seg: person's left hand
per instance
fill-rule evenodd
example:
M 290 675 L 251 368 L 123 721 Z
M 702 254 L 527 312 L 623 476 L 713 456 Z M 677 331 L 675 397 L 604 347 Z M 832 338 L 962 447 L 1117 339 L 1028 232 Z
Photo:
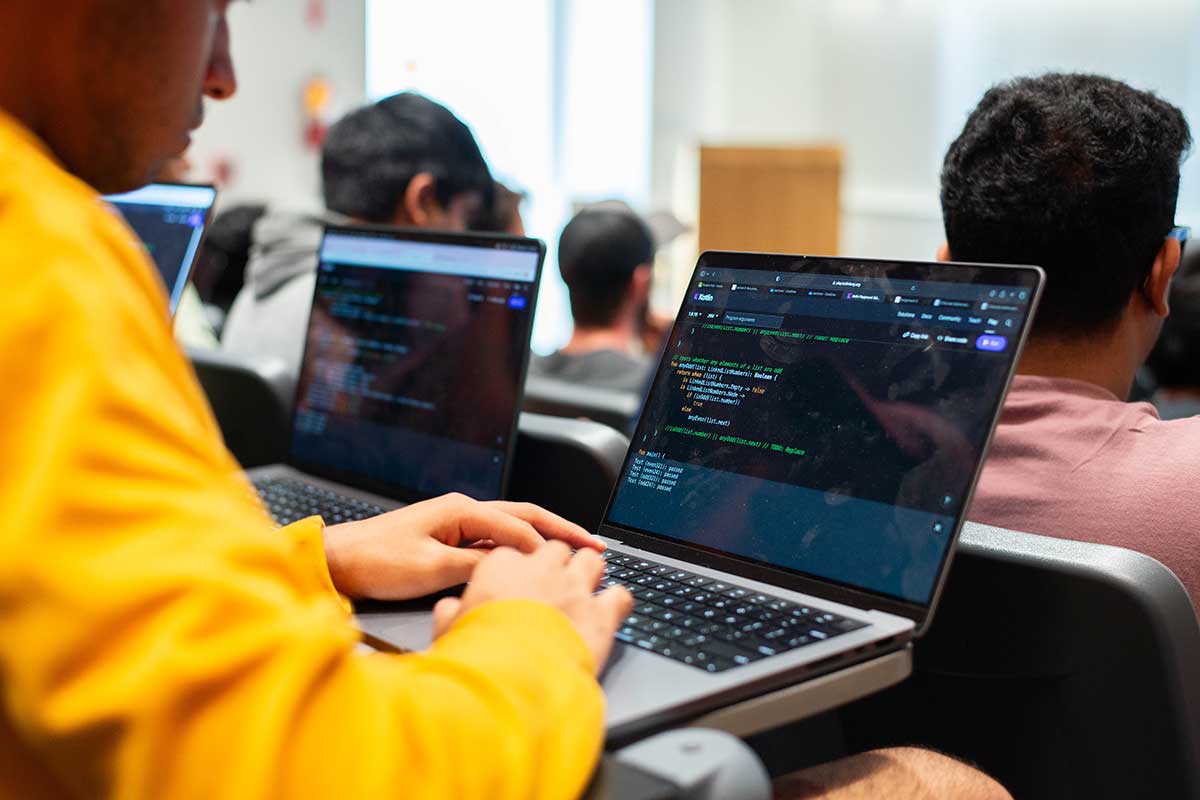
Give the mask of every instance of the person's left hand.
M 458 493 L 418 503 L 370 519 L 327 527 L 324 532 L 326 558 L 336 589 L 350 597 L 395 600 L 417 598 L 465 582 L 481 559 L 495 546 L 508 546 L 529 554 L 547 539 L 557 539 L 574 548 L 606 549 L 602 541 L 574 524 L 534 504 L 499 501 L 479 502 Z

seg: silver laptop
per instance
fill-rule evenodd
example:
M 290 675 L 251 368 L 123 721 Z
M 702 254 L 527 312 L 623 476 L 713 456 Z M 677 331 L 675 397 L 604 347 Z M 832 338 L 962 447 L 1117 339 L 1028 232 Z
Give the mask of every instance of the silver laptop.
M 625 584 L 637 600 L 603 675 L 610 742 L 900 649 L 927 627 L 1043 282 L 1039 268 L 849 260 L 832 258 L 710 252 L 701 257 L 662 358 L 599 534 L 609 543 L 606 585 Z M 401 647 L 420 648 L 429 644 L 430 622 L 426 610 L 403 608 L 359 615 L 370 637 Z
M 276 520 L 283 524 L 318 513 L 329 524 L 359 519 L 449 492 L 461 492 L 482 501 L 503 498 L 509 474 L 544 251 L 542 243 L 534 239 L 351 226 L 329 226 L 324 234 L 297 388 L 286 463 L 253 469 L 248 472 Z
M 173 317 L 199 252 L 217 193 L 212 185 L 155 183 L 129 193 L 105 196 L 106 200 L 118 210 L 137 235 L 160 271 L 169 295 L 169 311 Z

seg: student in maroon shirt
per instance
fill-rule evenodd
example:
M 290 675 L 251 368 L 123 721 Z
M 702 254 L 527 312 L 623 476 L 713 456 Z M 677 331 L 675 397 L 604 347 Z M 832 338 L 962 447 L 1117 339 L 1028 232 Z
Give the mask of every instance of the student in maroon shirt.
M 1149 403 L 1126 403 L 1136 371 L 1152 349 L 1168 313 L 1168 291 L 1181 257 L 1181 234 L 1174 225 L 1181 162 L 1192 140 L 1181 110 L 1152 94 L 1100 76 L 1052 74 L 997 86 L 986 93 L 947 154 L 942 175 L 941 199 L 947 240 L 938 256 L 947 260 L 1040 265 L 1047 273 L 1046 289 L 968 518 L 1023 531 L 1127 547 L 1161 559 L 1200 599 L 1200 419 L 1163 422 Z

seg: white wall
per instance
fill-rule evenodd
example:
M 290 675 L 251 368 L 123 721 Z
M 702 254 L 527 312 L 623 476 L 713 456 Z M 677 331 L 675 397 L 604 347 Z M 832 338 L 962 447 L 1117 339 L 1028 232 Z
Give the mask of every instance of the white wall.
M 237 165 L 233 181 L 222 189 L 222 204 L 247 200 L 265 200 L 283 207 L 319 208 L 319 179 L 317 154 L 303 145 L 302 88 L 311 77 L 322 74 L 334 84 L 334 117 L 362 103 L 365 97 L 365 23 L 364 0 L 326 0 L 326 23 L 320 28 L 310 27 L 305 18 L 307 0 L 272 0 L 261 2 L 232 4 L 230 11 L 233 53 L 239 80 L 238 94 L 230 102 L 208 104 L 206 123 L 197 133 L 189 156 L 193 163 L 193 179 L 208 180 L 215 160 L 228 157 Z
M 1154 90 L 1183 107 L 1200 131 L 1200 3 L 1191 0 L 877 0 L 657 0 L 652 199 L 695 221 L 698 179 L 695 147 L 700 143 L 841 143 L 845 149 L 841 249 L 844 254 L 929 259 L 943 237 L 937 193 L 941 158 L 986 87 L 1013 76 L 1057 69 L 1099 71 Z M 1200 160 L 1185 165 L 1179 221 L 1200 223 Z M 675 279 L 690 269 L 694 249 L 678 256 Z
M 729 0 L 657 0 L 653 202 L 672 205 L 680 215 L 695 221 L 698 183 L 696 146 L 701 143 L 840 143 L 845 149 L 841 251 L 865 256 L 930 257 L 940 240 L 941 228 L 936 199 L 937 151 L 935 96 L 929 89 L 938 79 L 936 0 L 855 0 L 851 2 L 760 0 L 750 3 Z M 677 255 L 675 284 L 686 280 L 694 250 Z

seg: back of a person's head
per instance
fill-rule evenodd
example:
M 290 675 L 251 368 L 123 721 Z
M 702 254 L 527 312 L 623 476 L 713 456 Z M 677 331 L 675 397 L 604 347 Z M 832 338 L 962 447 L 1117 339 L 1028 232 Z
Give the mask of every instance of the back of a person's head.
M 1115 325 L 1133 293 L 1144 284 L 1160 247 L 1173 226 L 1179 182 L 1179 165 L 1191 143 L 1189 128 L 1179 109 L 1148 92 L 1138 91 L 1118 81 L 1094 75 L 1050 74 L 995 86 L 986 93 L 946 155 L 941 178 L 941 202 L 947 242 L 953 260 L 1036 265 L 1046 269 L 1047 284 L 1034 329 L 1037 334 L 1074 338 Z
M 435 192 L 438 203 L 446 208 L 457 194 L 476 190 L 490 203 L 492 177 L 470 129 L 445 107 L 417 93 L 405 91 L 353 111 L 331 126 L 322 149 L 322 174 L 325 205 L 329 210 L 369 222 L 390 223 L 409 183 L 420 173 L 429 173 L 436 179 Z
M 1200 247 L 1186 254 L 1172 283 L 1169 298 L 1170 313 L 1165 322 L 1159 339 L 1147 362 L 1157 385 L 1164 388 L 1200 389 Z
M 603 209 L 586 209 L 574 217 L 561 232 L 558 248 L 558 258 L 561 275 L 568 286 L 572 313 L 577 325 L 588 327 L 604 327 L 615 322 L 636 268 L 653 262 L 655 249 L 652 234 L 646 226 L 634 213 Z

